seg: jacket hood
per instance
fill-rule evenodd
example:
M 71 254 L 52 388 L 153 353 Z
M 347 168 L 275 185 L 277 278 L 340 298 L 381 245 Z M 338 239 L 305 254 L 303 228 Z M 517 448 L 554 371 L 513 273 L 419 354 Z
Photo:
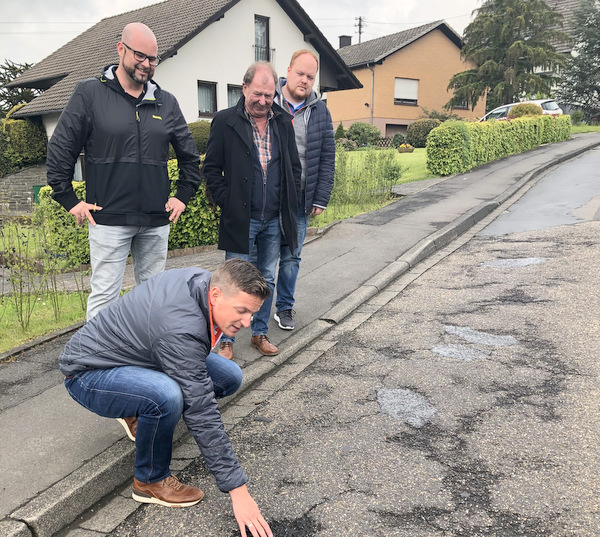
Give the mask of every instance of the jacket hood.
M 281 107 L 283 97 L 282 88 L 288 80 L 284 77 L 280 77 L 276 89 L 276 101 Z M 314 105 L 321 97 L 312 89 L 310 94 L 306 100 L 306 106 L 308 107 Z
M 118 65 L 116 64 L 110 64 L 104 68 L 100 76 L 98 77 L 100 81 L 108 81 L 112 82 L 111 87 L 116 90 L 120 87 L 120 91 L 124 91 L 119 83 L 117 86 L 116 74 L 115 72 Z M 142 101 L 151 101 L 153 102 L 159 99 L 161 90 L 160 86 L 151 79 L 145 84 L 145 93 Z

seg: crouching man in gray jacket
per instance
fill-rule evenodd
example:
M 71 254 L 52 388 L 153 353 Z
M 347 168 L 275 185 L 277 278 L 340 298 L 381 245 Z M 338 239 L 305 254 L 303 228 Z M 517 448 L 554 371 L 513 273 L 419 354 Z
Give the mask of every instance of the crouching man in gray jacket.
M 235 336 L 242 327 L 247 327 L 269 293 L 269 287 L 260 273 L 251 263 L 238 259 L 232 259 L 222 264 L 213 274 L 200 268 L 172 269 L 154 276 L 99 313 L 72 337 L 59 358 L 59 367 L 66 377 L 65 386 L 75 401 L 100 416 L 118 419 L 125 426 L 128 436 L 137 443 L 132 496 L 136 501 L 174 507 L 192 506 L 205 496 L 201 489 L 181 483 L 170 471 L 173 435 L 177 422 L 183 417 L 221 491 L 230 493 L 234 514 L 244 537 L 248 526 L 253 536 L 272 536 L 272 532 L 246 488 L 247 478 L 238 463 L 220 417 L 216 399 L 234 393 L 242 383 L 242 371 L 236 363 L 210 351 L 222 335 Z

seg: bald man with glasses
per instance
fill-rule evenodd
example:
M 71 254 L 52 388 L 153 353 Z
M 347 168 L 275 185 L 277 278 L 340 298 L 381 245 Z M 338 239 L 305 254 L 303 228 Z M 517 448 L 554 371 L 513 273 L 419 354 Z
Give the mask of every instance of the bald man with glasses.
M 119 298 L 127 257 L 131 251 L 136 285 L 141 283 L 165 269 L 170 223 L 176 223 L 200 184 L 199 153 L 175 97 L 162 89 L 151 79 L 160 60 L 155 34 L 143 23 L 132 23 L 125 26 L 116 48 L 120 63 L 105 68 L 99 77 L 84 80 L 78 84 L 61 115 L 47 149 L 47 180 L 53 191 L 52 197 L 74 216 L 78 225 L 88 224 L 92 277 L 87 309 L 87 321 Z M 74 167 L 83 147 L 85 162 L 86 200 L 79 200 L 72 187 Z M 178 161 L 179 175 L 175 195 L 171 196 L 166 164 L 170 143 L 173 147 Z

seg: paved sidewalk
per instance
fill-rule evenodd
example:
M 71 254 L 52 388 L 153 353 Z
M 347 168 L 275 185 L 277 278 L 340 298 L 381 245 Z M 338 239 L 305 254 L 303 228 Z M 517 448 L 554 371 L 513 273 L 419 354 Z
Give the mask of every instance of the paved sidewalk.
M 297 296 L 297 329 L 291 332 L 279 330 L 272 320 L 269 336 L 282 352 L 277 357 L 263 357 L 249 347 L 249 332 L 238 338 L 235 347 L 236 360 L 244 369 L 245 381 L 240 394 L 327 333 L 357 308 L 409 269 L 449 243 L 550 167 L 600 144 L 600 133 L 575 136 L 571 141 L 546 146 L 490 164 L 464 174 L 398 187 L 399 193 L 406 196 L 380 210 L 338 223 L 307 244 L 304 251 Z M 65 334 L 15 357 L 13 362 L 0 364 L 0 465 L 2 479 L 0 501 L 0 536 L 49 537 L 71 522 L 102 497 L 132 479 L 134 445 L 124 437 L 122 429 L 115 421 L 98 417 L 80 407 L 68 397 L 55 364 L 58 354 L 70 335 Z M 224 259 L 222 251 L 209 250 L 168 260 L 168 267 L 197 265 L 212 269 Z M 179 436 L 187 434 L 181 426 Z

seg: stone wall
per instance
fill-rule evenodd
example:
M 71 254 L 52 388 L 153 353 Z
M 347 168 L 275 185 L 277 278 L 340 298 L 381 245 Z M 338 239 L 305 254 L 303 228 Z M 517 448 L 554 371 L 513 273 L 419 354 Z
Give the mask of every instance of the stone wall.
M 47 184 L 46 179 L 46 169 L 45 165 L 40 165 L 25 169 L 13 174 L 8 175 L 4 177 L 0 177 L 0 215 L 26 215 L 32 213 L 34 202 L 34 186 L 44 186 Z

